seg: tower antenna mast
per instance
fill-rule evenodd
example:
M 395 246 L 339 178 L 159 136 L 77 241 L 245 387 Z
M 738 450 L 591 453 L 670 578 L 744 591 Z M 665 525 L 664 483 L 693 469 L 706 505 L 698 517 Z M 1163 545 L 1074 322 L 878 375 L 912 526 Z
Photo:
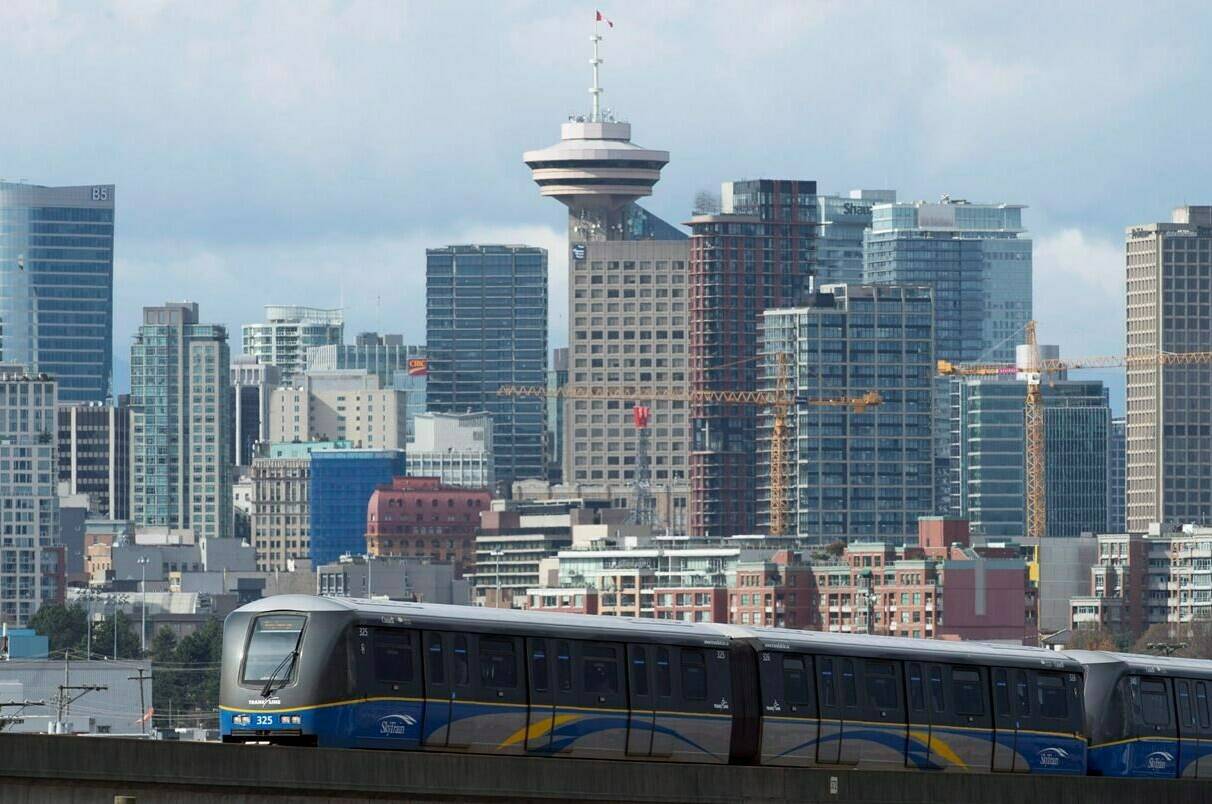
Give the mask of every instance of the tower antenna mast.
M 590 61 L 593 74 L 593 86 L 588 90 L 592 96 L 592 111 L 590 122 L 602 122 L 601 105 L 601 95 L 603 91 L 599 81 L 599 68 L 604 60 L 599 57 L 599 44 L 603 38 L 598 31 L 601 22 L 595 22 L 595 33 L 590 37 L 593 44 L 593 57 Z

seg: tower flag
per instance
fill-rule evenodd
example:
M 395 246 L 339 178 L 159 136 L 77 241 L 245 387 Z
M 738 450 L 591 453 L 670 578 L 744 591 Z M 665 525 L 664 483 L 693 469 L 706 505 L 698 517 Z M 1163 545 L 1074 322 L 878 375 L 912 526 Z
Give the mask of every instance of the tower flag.
M 613 22 L 605 17 L 600 10 L 596 10 L 596 22 L 606 22 L 610 28 L 613 28 Z

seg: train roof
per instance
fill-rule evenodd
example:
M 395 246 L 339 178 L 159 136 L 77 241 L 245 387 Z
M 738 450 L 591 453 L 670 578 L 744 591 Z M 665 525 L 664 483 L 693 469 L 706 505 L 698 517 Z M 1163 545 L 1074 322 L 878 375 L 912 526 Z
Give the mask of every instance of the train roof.
M 349 612 L 364 618 L 377 618 L 387 622 L 416 621 L 447 625 L 461 624 L 496 630 L 519 626 L 539 629 L 552 635 L 574 638 L 596 635 L 600 638 L 613 637 L 623 639 L 664 640 L 694 644 L 722 644 L 728 640 L 727 628 L 707 623 L 693 623 L 671 620 L 541 612 L 471 606 L 372 600 L 353 598 L 333 598 L 304 595 L 282 595 L 256 600 L 236 610 L 253 613 L 285 610 L 305 612 Z
M 1212 661 L 1190 658 L 1094 651 L 1067 651 L 1066 653 L 1086 665 L 1116 667 L 1126 672 L 1146 674 L 1183 675 L 1202 678 L 1212 678 Z
M 739 628 L 766 647 L 777 649 L 797 648 L 834 651 L 863 656 L 894 656 L 901 659 L 914 658 L 1019 666 L 1065 668 L 1078 669 L 1078 662 L 1066 654 L 1038 647 L 970 641 L 958 641 L 807 631 L 776 628 L 742 626 Z

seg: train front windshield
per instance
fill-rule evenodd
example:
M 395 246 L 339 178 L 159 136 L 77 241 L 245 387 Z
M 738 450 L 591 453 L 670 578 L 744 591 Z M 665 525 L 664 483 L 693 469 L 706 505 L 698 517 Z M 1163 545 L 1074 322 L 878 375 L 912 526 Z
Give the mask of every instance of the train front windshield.
M 255 685 L 288 678 L 293 670 L 291 657 L 300 645 L 306 620 L 305 615 L 264 615 L 255 620 L 251 637 L 249 641 L 242 680 L 246 684 Z

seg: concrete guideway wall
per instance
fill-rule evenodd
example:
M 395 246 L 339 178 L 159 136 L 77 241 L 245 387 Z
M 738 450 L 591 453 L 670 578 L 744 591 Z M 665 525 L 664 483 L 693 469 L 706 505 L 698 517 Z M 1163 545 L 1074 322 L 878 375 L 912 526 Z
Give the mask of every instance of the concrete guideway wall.
M 939 774 L 719 766 L 424 753 L 248 746 L 35 735 L 0 735 L 0 802 L 112 802 L 115 795 L 134 795 L 138 804 L 229 801 L 260 802 L 404 801 L 545 802 L 566 800 L 657 802 L 843 802 L 850 804 L 908 804 L 912 802 L 1003 804 L 1056 801 L 1071 804 L 1192 804 L 1212 800 L 1212 782 L 973 774 Z

